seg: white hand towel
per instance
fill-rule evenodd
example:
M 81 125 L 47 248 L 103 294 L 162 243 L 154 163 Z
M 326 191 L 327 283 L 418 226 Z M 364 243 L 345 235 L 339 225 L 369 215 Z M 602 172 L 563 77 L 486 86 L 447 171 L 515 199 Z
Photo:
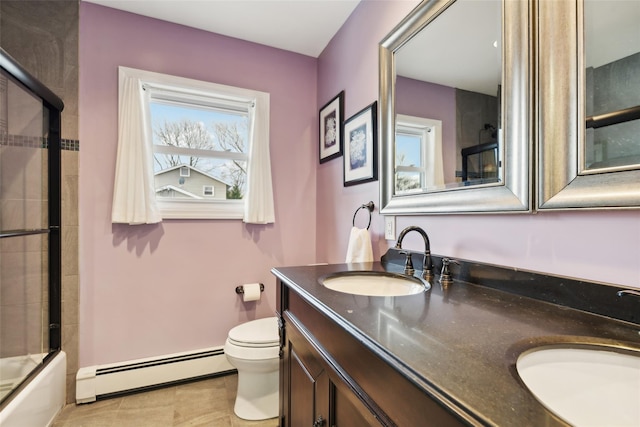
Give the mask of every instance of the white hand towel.
M 347 263 L 365 262 L 373 262 L 373 256 L 371 240 L 367 229 L 360 229 L 354 226 L 351 230 L 347 251 L 346 260 Z

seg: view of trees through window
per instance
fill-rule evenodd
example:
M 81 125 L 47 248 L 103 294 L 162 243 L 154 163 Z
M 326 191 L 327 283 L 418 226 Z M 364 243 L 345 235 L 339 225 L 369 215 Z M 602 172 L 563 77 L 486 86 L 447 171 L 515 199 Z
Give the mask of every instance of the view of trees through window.
M 213 191 L 211 195 L 205 195 L 205 199 L 242 199 L 246 191 L 248 139 L 248 114 L 214 108 L 201 107 L 153 100 L 150 104 L 154 149 L 154 168 L 157 196 L 165 197 L 203 199 L 203 186 L 225 186 L 225 191 Z M 187 165 L 191 171 L 188 177 L 181 176 L 179 169 Z
M 423 167 L 422 163 L 422 138 L 418 135 L 397 132 L 396 135 L 396 191 L 400 192 L 422 188 L 422 175 L 421 171 Z

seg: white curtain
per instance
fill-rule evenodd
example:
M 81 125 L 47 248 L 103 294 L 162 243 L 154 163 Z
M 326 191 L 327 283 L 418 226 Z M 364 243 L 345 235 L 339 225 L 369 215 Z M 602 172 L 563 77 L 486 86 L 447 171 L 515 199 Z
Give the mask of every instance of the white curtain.
M 247 193 L 245 197 L 245 208 L 243 221 L 247 223 L 260 224 L 275 223 L 275 219 L 271 173 L 269 143 L 269 94 L 265 94 L 255 101 L 249 112 L 252 116 L 250 121 L 252 125 L 249 133 L 250 149 L 250 159 L 247 174 Z
M 149 224 L 161 222 L 162 218 L 155 199 L 154 173 L 152 163 L 153 159 L 152 146 L 148 142 L 148 128 L 143 110 L 144 106 L 144 96 L 139 78 L 125 75 L 120 71 L 118 142 L 112 213 L 112 223 Z
M 444 162 L 442 148 L 441 138 L 434 138 L 426 148 L 430 151 L 427 155 L 425 183 L 427 187 L 442 187 L 445 185 L 444 178 L 444 167 L 443 169 Z M 434 129 L 433 133 L 437 132 Z

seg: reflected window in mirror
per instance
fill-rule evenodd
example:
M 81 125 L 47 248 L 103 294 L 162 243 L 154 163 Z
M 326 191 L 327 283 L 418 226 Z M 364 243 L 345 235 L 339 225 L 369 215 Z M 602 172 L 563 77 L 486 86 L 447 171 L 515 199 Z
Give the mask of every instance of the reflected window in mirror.
M 402 194 L 426 191 L 433 189 L 441 188 L 444 184 L 442 152 L 442 122 L 438 120 L 402 115 L 398 115 L 396 120 L 395 161 L 395 184 L 396 194 Z
M 583 149 L 582 174 L 605 172 L 611 170 L 631 170 L 640 168 L 640 2 L 625 0 L 584 0 L 585 74 L 585 105 L 586 127 Z

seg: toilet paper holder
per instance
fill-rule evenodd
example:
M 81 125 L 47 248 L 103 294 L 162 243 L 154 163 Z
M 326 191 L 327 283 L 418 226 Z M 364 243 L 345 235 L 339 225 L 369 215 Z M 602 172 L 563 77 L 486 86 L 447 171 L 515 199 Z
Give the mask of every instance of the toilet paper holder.
M 235 292 L 238 294 L 243 294 L 244 292 L 243 284 L 235 288 Z M 263 292 L 264 290 L 264 286 L 261 282 L 260 285 L 260 292 Z

